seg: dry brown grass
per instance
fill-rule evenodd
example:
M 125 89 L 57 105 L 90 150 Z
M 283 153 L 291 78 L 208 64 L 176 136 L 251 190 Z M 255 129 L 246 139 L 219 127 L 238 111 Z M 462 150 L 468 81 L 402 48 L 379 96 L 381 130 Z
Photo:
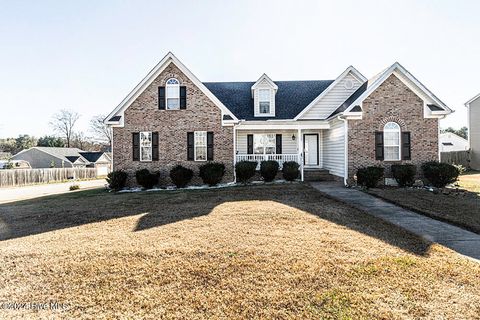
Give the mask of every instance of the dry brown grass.
M 373 189 L 368 190 L 369 193 L 401 206 L 440 220 L 448 222 L 480 234 L 480 174 L 468 174 L 460 176 L 458 183 L 460 188 L 458 192 L 454 189 L 448 194 L 439 193 L 435 194 L 427 190 L 421 189 L 397 188 Z
M 113 195 L 100 191 L 87 191 L 0 206 L 0 254 L 2 258 L 0 269 L 0 301 L 33 302 L 55 301 L 70 304 L 65 311 L 0 310 L 0 318 L 25 317 L 93 318 L 262 319 L 266 318 L 285 319 L 359 319 L 366 318 L 393 319 L 416 318 L 436 319 L 475 318 L 480 314 L 480 266 L 438 245 L 431 245 L 403 231 L 356 210 L 324 197 L 306 185 L 293 184 L 235 188 L 223 190 Z

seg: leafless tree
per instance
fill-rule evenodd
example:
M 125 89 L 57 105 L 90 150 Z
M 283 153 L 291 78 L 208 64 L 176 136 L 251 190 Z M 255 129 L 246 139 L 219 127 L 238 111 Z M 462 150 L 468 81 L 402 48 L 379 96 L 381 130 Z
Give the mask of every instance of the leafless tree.
M 76 123 L 80 116 L 77 112 L 70 110 L 62 109 L 52 117 L 50 124 L 56 132 L 62 136 L 65 140 L 67 147 L 70 147 L 74 131 L 75 122 Z
M 90 121 L 90 129 L 93 134 L 94 139 L 98 142 L 102 143 L 103 144 L 108 144 L 108 148 L 110 151 L 112 140 L 112 128 L 103 122 L 106 116 L 104 115 L 95 115 Z

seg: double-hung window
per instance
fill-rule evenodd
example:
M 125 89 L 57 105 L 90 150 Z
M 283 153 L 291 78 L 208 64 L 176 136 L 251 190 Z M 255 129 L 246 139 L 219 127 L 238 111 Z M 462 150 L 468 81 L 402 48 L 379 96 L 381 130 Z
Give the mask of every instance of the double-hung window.
M 269 89 L 259 89 L 258 95 L 259 103 L 259 113 L 262 114 L 270 114 L 271 112 L 270 108 L 271 96 L 271 90 Z
M 173 110 L 180 109 L 180 88 L 178 80 L 174 78 L 172 78 L 166 81 L 166 109 L 169 110 Z
M 400 127 L 397 123 L 393 122 L 388 122 L 384 127 L 384 133 L 383 131 L 384 139 L 384 161 L 397 161 L 401 160 L 400 147 L 401 149 L 400 138 L 400 131 L 401 133 Z
M 195 131 L 194 134 L 194 160 L 197 161 L 206 161 L 207 159 L 207 132 L 205 131 Z
M 140 161 L 152 161 L 152 132 L 140 132 Z
M 274 134 L 254 134 L 253 137 L 253 143 L 254 153 L 257 154 L 275 154 L 276 152 L 276 135 Z

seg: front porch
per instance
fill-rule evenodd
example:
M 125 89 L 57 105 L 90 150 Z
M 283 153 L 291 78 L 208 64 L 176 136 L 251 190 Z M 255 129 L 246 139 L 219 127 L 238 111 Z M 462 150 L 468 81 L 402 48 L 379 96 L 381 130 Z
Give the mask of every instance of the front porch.
M 237 129 L 235 133 L 235 162 L 246 161 L 257 161 L 257 170 L 259 170 L 261 161 L 274 160 L 278 162 L 281 170 L 284 162 L 291 161 L 295 161 L 300 165 L 301 181 L 318 178 L 320 180 L 328 180 L 329 173 L 328 168 L 324 168 L 324 143 L 323 139 L 325 130 L 321 129 L 270 130 L 241 130 Z

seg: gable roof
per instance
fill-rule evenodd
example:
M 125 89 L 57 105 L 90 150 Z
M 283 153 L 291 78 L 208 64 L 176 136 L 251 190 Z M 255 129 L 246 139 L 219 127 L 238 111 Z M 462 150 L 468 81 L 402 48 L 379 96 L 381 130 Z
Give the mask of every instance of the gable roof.
M 173 53 L 169 52 L 147 75 L 122 101 L 106 118 L 104 121 L 107 124 L 118 124 L 125 109 L 129 107 L 135 100 L 160 74 L 170 63 L 173 63 L 217 106 L 221 109 L 223 113 L 229 115 L 236 120 L 235 117 L 216 96 L 212 94 L 196 76 L 182 63 L 177 59 Z
M 89 162 L 94 163 L 98 161 L 105 153 L 103 152 L 80 152 L 80 155 L 84 157 Z
M 479 94 L 475 96 L 464 104 L 466 105 L 464 106 L 469 107 L 471 103 L 479 98 L 480 98 L 480 94 Z
M 418 91 L 425 95 L 432 102 L 428 104 L 434 105 L 439 110 L 433 110 L 430 106 L 430 110 L 435 111 L 443 111 L 448 114 L 454 112 L 447 106 L 430 91 L 421 83 L 409 72 L 401 65 L 397 61 L 394 64 L 367 82 L 367 86 L 364 91 L 360 94 L 354 99 L 349 99 L 352 100 L 343 112 L 349 113 L 355 106 L 360 104 L 375 90 L 391 75 L 395 72 L 398 72 L 411 82 L 415 87 Z M 405 80 L 398 78 L 403 82 L 411 89 L 411 84 L 405 83 Z
M 235 115 L 237 119 L 248 120 L 259 120 L 259 121 L 271 119 L 293 119 L 308 105 L 319 95 L 332 84 L 335 80 L 312 80 L 308 81 L 275 81 L 275 84 L 278 88 L 275 98 L 275 117 L 264 117 L 260 118 L 254 116 L 254 101 L 251 95 L 251 88 L 256 82 L 205 82 L 204 85 Z
M 325 90 L 319 95 L 303 110 L 294 118 L 298 119 L 312 108 L 331 90 L 346 77 L 350 73 L 355 77 L 361 82 L 366 82 L 367 80 L 357 69 L 352 66 L 350 66 L 340 74 L 329 86 L 326 90 Z

